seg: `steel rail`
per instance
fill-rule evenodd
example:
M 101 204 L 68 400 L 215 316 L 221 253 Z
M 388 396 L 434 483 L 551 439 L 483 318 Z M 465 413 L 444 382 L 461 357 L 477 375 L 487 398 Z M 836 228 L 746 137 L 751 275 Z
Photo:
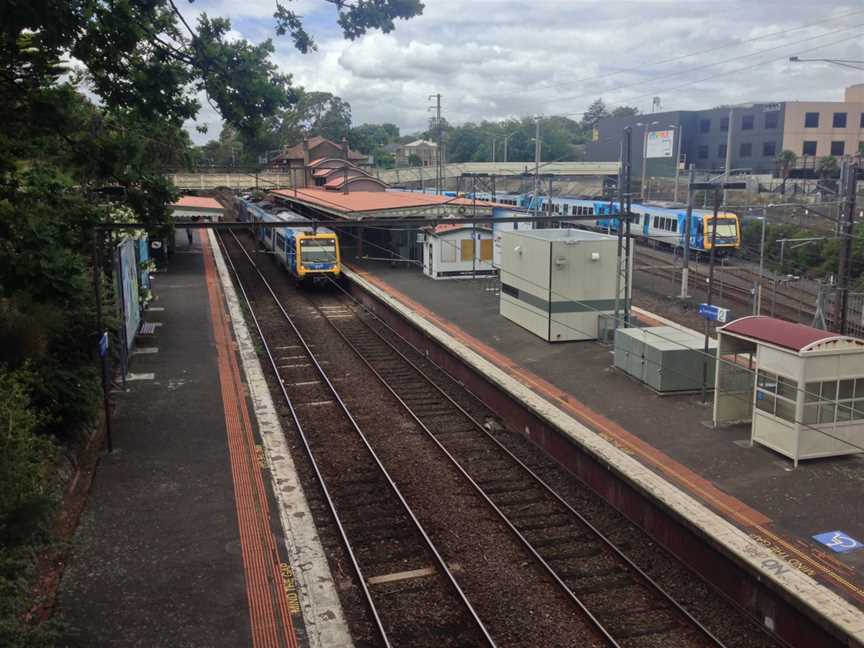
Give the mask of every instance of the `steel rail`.
M 467 611 L 489 646 L 496 646 L 495 642 L 472 605 L 456 580 L 452 572 L 411 508 L 393 479 L 372 447 L 369 441 L 309 346 L 304 337 L 286 310 L 268 281 L 243 245 L 232 230 L 232 236 L 255 271 L 306 352 L 314 366 L 365 447 L 378 468 L 426 544 L 446 579 Z M 284 386 L 280 381 L 280 385 L 285 394 Z
M 361 588 L 367 606 L 372 616 L 378 633 L 385 646 L 392 646 L 390 642 L 367 585 L 366 579 L 353 550 L 341 518 L 337 511 L 329 490 L 311 447 L 309 440 L 300 421 L 292 400 L 288 393 L 284 383 L 279 377 L 278 366 L 263 331 L 235 265 L 222 238 L 221 234 L 217 234 L 226 259 L 235 278 L 249 313 L 251 317 L 289 410 L 292 420 L 298 432 L 328 507 L 333 518 Z
M 419 367 L 380 333 L 361 318 L 356 317 L 362 324 L 396 354 L 467 419 L 473 427 L 491 441 L 525 472 L 543 490 L 550 495 L 593 534 L 601 543 L 627 565 L 652 590 L 682 615 L 706 638 L 717 646 L 724 647 L 722 641 L 714 635 L 667 592 L 627 556 L 585 517 L 565 500 L 537 474 L 497 439 L 474 417 L 437 384 Z M 534 549 L 526 538 L 514 526 L 468 474 L 451 454 L 386 381 L 336 325 L 328 319 L 331 325 L 348 345 L 374 373 L 461 472 L 500 516 L 531 552 L 567 591 L 589 617 L 616 646 L 615 641 L 581 601 L 557 575 L 554 570 Z M 423 354 L 390 326 L 331 279 L 341 291 L 418 353 Z M 447 373 L 430 360 L 425 360 L 449 377 Z

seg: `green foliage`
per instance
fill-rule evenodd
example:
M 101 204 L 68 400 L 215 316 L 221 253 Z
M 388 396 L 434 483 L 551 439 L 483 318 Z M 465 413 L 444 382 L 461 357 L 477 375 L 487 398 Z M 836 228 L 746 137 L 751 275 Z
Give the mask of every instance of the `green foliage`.
M 766 227 L 765 242 L 765 261 L 766 267 L 780 274 L 789 274 L 820 279 L 826 278 L 836 272 L 841 241 L 833 237 L 800 245 L 786 243 L 782 266 L 780 264 L 780 244 L 777 239 L 826 237 L 825 233 L 798 227 L 794 225 L 768 223 Z M 860 223 L 856 225 L 850 261 L 850 271 L 853 285 L 864 287 L 864 224 Z M 754 261 L 758 260 L 761 241 L 762 223 L 757 220 L 752 220 L 744 224 L 741 256 Z
M 820 178 L 835 178 L 839 176 L 839 164 L 837 158 L 833 154 L 819 159 L 816 166 L 816 171 Z
M 58 481 L 53 474 L 57 450 L 49 438 L 37 432 L 43 421 L 28 396 L 38 378 L 26 366 L 14 371 L 0 365 L 0 646 L 50 646 L 50 629 L 46 627 L 31 627 L 23 617 L 32 603 L 31 595 L 35 565 L 33 546 L 42 546 L 48 540 L 51 522 L 56 505 Z

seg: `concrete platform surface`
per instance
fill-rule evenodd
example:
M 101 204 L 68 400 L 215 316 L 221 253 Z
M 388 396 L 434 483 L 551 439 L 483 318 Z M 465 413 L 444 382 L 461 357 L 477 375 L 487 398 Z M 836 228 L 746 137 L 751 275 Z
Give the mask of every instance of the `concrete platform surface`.
M 704 504 L 799 571 L 810 576 L 860 609 L 864 608 L 864 546 L 838 553 L 812 536 L 838 531 L 864 543 L 864 504 L 860 495 L 864 480 L 864 459 L 862 455 L 803 462 L 796 471 L 788 460 L 760 446 L 749 446 L 749 425 L 710 429 L 711 408 L 701 403 L 698 395 L 659 395 L 613 368 L 612 349 L 596 342 L 548 343 L 498 314 L 498 298 L 488 280 L 434 281 L 414 270 L 370 262 L 353 264 L 358 275 L 433 323 L 671 483 Z M 847 541 L 834 539 L 835 549 Z
M 131 369 L 137 379 L 115 393 L 114 452 L 102 456 L 60 588 L 57 612 L 64 626 L 60 646 L 250 646 L 285 647 L 310 645 L 297 600 L 276 498 L 262 468 L 257 447 L 261 442 L 237 357 L 235 339 L 208 237 L 200 231 L 191 250 L 181 234 L 167 273 L 156 275 L 153 288 L 156 298 L 143 320 L 159 323 L 152 338 L 139 338 Z

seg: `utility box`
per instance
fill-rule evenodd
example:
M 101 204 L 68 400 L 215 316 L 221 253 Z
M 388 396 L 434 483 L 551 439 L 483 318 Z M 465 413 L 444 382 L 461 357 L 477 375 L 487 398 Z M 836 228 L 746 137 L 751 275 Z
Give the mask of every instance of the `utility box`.
M 614 364 L 617 368 L 647 384 L 651 388 L 661 393 L 701 389 L 705 370 L 704 337 L 675 327 L 662 326 L 656 327 L 617 329 L 615 333 Z M 717 343 L 712 338 L 709 342 L 709 355 L 707 362 L 706 386 L 713 389 Z
M 537 229 L 539 230 L 501 232 L 500 276 L 501 280 L 500 314 L 550 342 L 596 339 L 598 335 L 598 316 L 614 314 L 617 271 L 617 237 L 579 229 Z M 625 282 L 621 277 L 617 304 L 622 314 L 625 306 Z M 632 274 L 632 247 L 629 266 Z

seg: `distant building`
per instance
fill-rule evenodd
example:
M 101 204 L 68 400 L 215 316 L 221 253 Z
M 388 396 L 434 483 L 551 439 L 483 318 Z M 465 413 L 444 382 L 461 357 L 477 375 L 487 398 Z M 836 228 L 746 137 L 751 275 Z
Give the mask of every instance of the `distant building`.
M 437 143 L 427 140 L 418 139 L 412 142 L 397 147 L 395 155 L 395 163 L 397 167 L 401 167 L 412 166 L 412 156 L 416 156 L 415 165 L 420 166 L 436 166 L 438 162 L 439 151 Z
M 629 117 L 604 119 L 597 124 L 594 141 L 587 144 L 587 161 L 614 161 L 619 159 L 619 147 L 624 129 L 629 126 L 632 130 L 632 176 L 637 182 L 642 173 L 643 158 L 647 160 L 647 176 L 670 176 L 675 174 L 675 157 L 679 150 L 681 170 L 693 163 L 697 169 L 722 171 L 726 167 L 727 147 L 731 140 L 730 167 L 758 174 L 774 173 L 777 169 L 776 158 L 782 150 L 791 150 L 800 158 L 819 158 L 830 155 L 839 156 L 856 154 L 864 142 L 864 83 L 847 88 L 844 102 L 822 102 L 790 101 L 771 103 L 757 103 L 695 111 L 669 111 Z
M 386 184 L 368 174 L 357 165 L 368 161 L 368 156 L 350 150 L 344 138 L 341 146 L 328 139 L 316 136 L 304 139 L 301 143 L 287 147 L 269 163 L 271 167 L 289 172 L 292 176 L 292 183 L 298 187 L 318 187 L 328 190 L 341 191 L 349 189 L 353 191 L 385 191 Z

